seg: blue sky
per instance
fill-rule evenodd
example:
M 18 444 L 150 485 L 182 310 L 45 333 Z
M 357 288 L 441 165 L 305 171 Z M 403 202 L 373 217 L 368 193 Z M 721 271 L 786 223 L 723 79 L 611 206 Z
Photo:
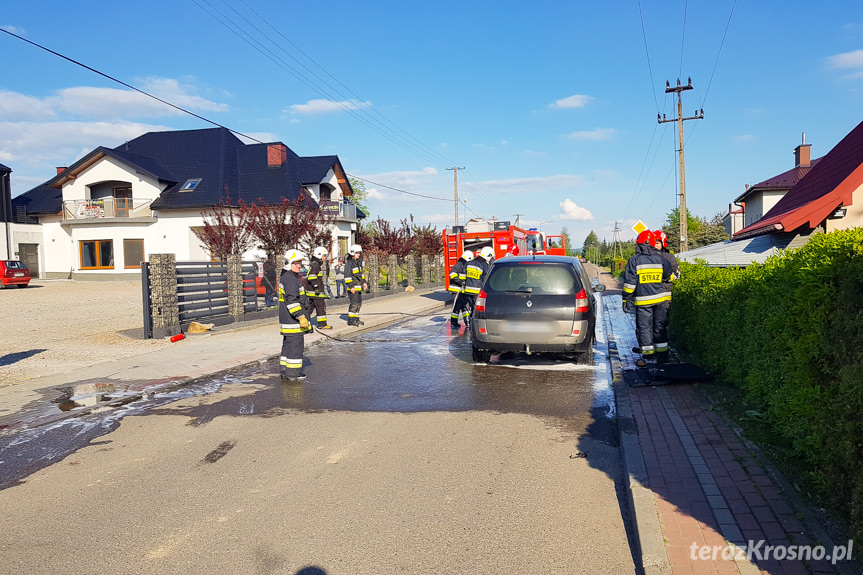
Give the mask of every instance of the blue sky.
M 555 233 L 565 226 L 578 246 L 591 229 L 610 240 L 617 221 L 628 239 L 636 218 L 658 228 L 677 201 L 676 124 L 657 124 L 657 113 L 676 116 L 676 100 L 664 92 L 666 82 L 691 77 L 694 89 L 683 94 L 684 116 L 704 107 L 705 119 L 685 122 L 686 191 L 690 212 L 706 218 L 723 211 L 744 188 L 794 167 L 793 152 L 804 131 L 814 157 L 822 156 L 863 119 L 863 2 L 755 2 L 751 0 L 610 1 L 510 2 L 265 2 L 261 0 L 151 0 L 131 3 L 84 0 L 73 3 L 52 1 L 39 3 L 9 2 L 0 15 L 1 27 L 233 129 L 265 141 L 282 141 L 300 155 L 338 154 L 348 173 L 368 179 L 370 215 L 396 221 L 412 213 L 418 223 L 453 224 L 453 165 L 459 169 L 460 217 L 498 217 Z M 8 35 L 0 33 L 0 162 L 12 168 L 13 197 L 38 185 L 97 146 L 116 146 L 147 131 L 211 127 L 198 118 L 187 116 Z M 262 42 L 254 48 L 212 15 Z M 384 186 L 441 199 L 429 199 L 396 192 Z

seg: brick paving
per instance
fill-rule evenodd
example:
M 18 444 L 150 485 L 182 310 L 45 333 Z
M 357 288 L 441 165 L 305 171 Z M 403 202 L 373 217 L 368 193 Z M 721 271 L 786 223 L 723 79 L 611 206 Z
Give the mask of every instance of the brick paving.
M 748 447 L 721 414 L 709 410 L 691 384 L 670 384 L 630 388 L 617 373 L 614 379 L 619 408 L 622 404 L 637 435 L 636 449 L 640 449 L 639 468 L 643 458 L 643 471 L 640 483 L 652 493 L 653 509 L 635 513 L 637 522 L 658 521 L 668 564 L 653 566 L 645 563 L 645 573 L 698 574 L 835 574 L 858 573 L 856 566 L 847 560 L 833 565 L 828 559 L 834 548 L 820 526 L 803 520 L 798 498 L 783 491 L 784 481 L 767 470 L 760 456 Z M 600 280 L 610 288 L 604 295 L 604 322 L 612 353 L 612 371 L 634 369 L 637 356 L 630 349 L 637 346 L 634 333 L 634 317 L 623 314 L 615 281 L 606 273 Z M 828 560 L 787 558 L 792 546 L 810 546 L 813 553 L 819 553 L 815 544 L 823 542 Z M 732 544 L 751 552 L 733 552 Z

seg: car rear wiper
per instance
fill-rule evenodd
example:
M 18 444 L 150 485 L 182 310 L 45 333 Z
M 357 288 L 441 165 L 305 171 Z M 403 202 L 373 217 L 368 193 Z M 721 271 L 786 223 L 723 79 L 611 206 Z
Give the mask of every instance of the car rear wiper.
M 524 289 L 504 290 L 508 293 L 532 293 L 533 289 L 532 287 L 529 287 Z

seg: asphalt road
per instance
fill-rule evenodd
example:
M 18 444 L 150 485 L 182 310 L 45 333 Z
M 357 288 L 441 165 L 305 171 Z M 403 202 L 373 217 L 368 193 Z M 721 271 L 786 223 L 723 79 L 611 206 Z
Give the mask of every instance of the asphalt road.
M 496 357 L 490 365 L 473 365 L 467 335 L 452 331 L 440 315 L 365 335 L 360 343 L 331 342 L 307 348 L 309 379 L 301 384 L 282 384 L 272 362 L 166 397 L 64 422 L 55 428 L 18 436 L 0 447 L 0 466 L 12 472 L 0 493 L 1 561 L 9 573 L 302 573 L 384 573 L 633 573 L 634 568 L 618 491 L 621 470 L 604 358 L 594 367 L 577 366 L 560 358 Z

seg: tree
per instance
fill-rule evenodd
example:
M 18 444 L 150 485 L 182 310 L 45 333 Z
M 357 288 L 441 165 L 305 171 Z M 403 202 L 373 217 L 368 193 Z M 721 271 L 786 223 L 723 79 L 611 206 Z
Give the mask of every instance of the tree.
M 411 234 L 411 229 L 406 218 L 401 220 L 398 228 L 385 220 L 379 218 L 374 222 L 375 232 L 373 243 L 377 252 L 395 255 L 399 257 L 403 257 L 410 253 L 415 241 Z
M 293 201 L 283 197 L 280 204 L 267 204 L 260 198 L 257 204 L 241 205 L 241 209 L 247 212 L 246 221 L 260 249 L 264 250 L 272 260 L 276 258 L 290 248 L 298 248 L 309 253 L 316 247 L 323 245 L 328 247 L 332 242 L 332 228 L 336 217 L 322 211 L 304 188 Z
M 353 193 L 351 197 L 352 202 L 360 208 L 366 215 L 370 215 L 370 211 L 367 206 L 366 203 L 368 196 L 368 191 L 367 193 L 365 182 L 354 177 L 349 177 L 350 185 L 353 190 Z
M 413 214 L 410 215 L 411 227 L 411 233 L 414 239 L 413 249 L 413 253 L 418 256 L 426 255 L 431 256 L 438 256 L 443 253 L 443 245 L 442 234 L 433 226 L 430 223 L 421 227 L 414 223 Z
M 215 260 L 225 261 L 229 255 L 241 255 L 253 247 L 254 243 L 253 234 L 248 224 L 248 213 L 242 201 L 239 202 L 239 208 L 231 205 L 230 199 L 227 195 L 220 205 L 213 207 L 211 212 L 200 212 L 203 219 L 203 227 L 199 229 L 193 228 L 193 232 L 201 242 L 201 247 L 210 252 Z
M 689 249 L 700 247 L 727 240 L 730 236 L 726 233 L 721 213 L 717 214 L 709 221 L 702 217 L 693 216 L 687 208 L 687 222 L 689 238 L 687 244 Z M 678 251 L 680 243 L 680 232 L 679 208 L 675 208 L 668 214 L 666 222 L 662 228 L 668 236 L 669 247 L 670 251 Z
M 591 248 L 598 247 L 598 240 L 595 233 L 592 229 L 586 238 L 585 238 L 582 249 L 582 257 L 588 258 Z
M 574 254 L 570 237 L 567 227 L 564 226 L 559 234 L 564 237 L 565 249 L 565 256 L 573 256 Z

